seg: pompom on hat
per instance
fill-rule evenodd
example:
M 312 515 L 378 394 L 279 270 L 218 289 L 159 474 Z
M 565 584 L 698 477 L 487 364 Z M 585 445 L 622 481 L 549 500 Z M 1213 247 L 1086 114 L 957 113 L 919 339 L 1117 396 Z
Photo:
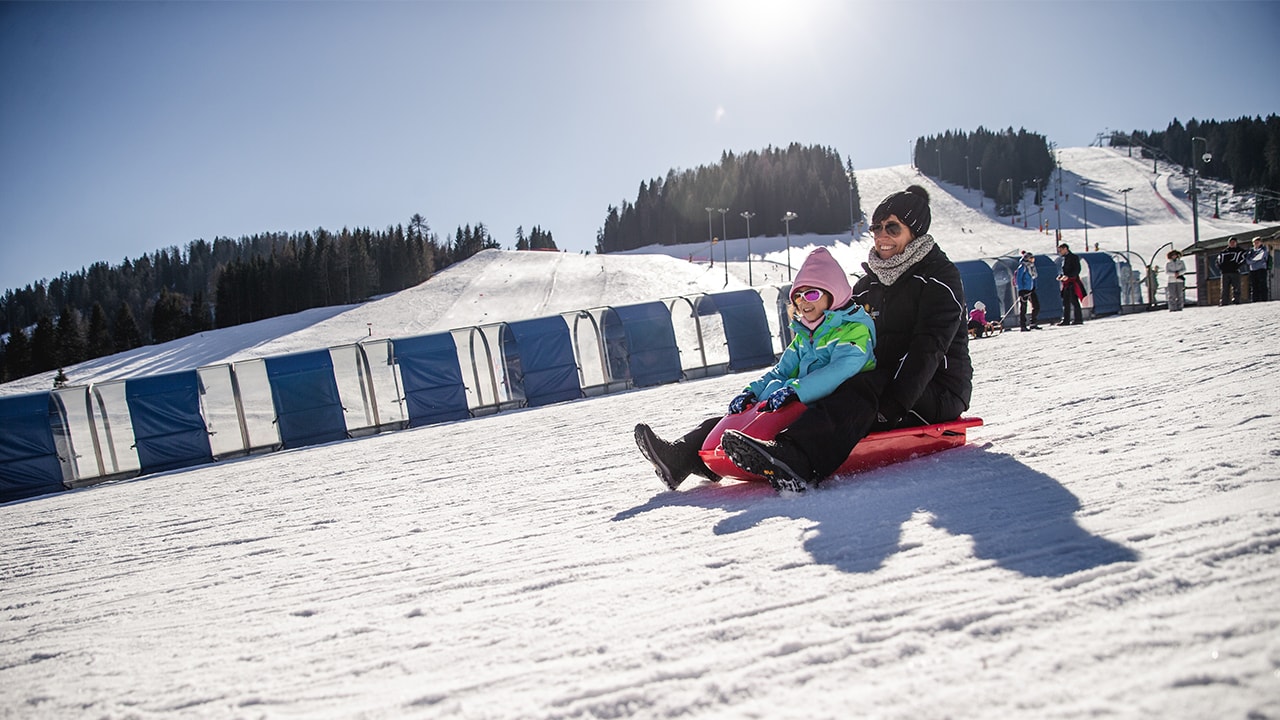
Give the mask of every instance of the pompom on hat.
M 917 185 L 911 185 L 906 190 L 892 194 L 883 200 L 872 215 L 872 223 L 881 223 L 891 215 L 895 215 L 912 233 L 914 239 L 920 237 L 928 232 L 931 222 L 931 215 L 928 192 L 922 187 Z

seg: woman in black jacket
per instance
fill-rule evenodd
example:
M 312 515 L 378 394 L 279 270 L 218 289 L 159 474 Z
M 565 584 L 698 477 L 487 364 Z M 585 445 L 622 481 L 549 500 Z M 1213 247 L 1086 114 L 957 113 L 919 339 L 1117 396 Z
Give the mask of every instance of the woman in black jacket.
M 968 409 L 972 388 L 972 366 L 969 358 L 966 307 L 959 271 L 928 233 L 931 217 L 928 194 L 923 188 L 914 185 L 885 199 L 872 214 L 873 247 L 863 268 L 868 272 L 853 288 L 853 298 L 876 319 L 876 369 L 852 377 L 831 394 L 809 406 L 807 411 L 772 441 L 760 441 L 732 430 L 726 432 L 722 441 L 726 454 L 742 468 L 769 478 L 775 488 L 799 491 L 833 473 L 862 438 L 874 431 L 951 421 Z

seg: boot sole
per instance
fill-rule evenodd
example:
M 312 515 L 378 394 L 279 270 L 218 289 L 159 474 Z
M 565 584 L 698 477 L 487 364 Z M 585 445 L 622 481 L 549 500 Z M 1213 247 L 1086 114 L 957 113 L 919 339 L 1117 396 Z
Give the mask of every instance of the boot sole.
M 805 492 L 808 488 L 808 484 L 799 478 L 797 473 L 786 464 L 772 456 L 747 435 L 733 430 L 728 430 L 722 435 L 721 444 L 729 458 L 743 470 L 764 477 L 776 491 Z

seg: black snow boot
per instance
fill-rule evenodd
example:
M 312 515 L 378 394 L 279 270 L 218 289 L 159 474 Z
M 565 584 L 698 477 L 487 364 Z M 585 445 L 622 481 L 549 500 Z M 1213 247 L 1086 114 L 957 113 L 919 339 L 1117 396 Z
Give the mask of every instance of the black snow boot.
M 654 466 L 655 472 L 669 490 L 675 490 L 696 468 L 688 450 L 681 441 L 670 443 L 659 438 L 647 424 L 637 424 L 634 433 L 636 443 L 644 457 Z
M 743 470 L 765 477 L 776 491 L 804 492 L 814 479 L 809 460 L 801 451 L 784 441 L 766 441 L 757 439 L 735 430 L 725 430 L 720 443 L 728 457 Z

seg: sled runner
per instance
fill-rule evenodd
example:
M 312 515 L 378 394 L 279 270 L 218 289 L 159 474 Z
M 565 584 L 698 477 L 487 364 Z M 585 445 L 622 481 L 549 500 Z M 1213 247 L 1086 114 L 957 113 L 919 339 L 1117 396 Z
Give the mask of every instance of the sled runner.
M 975 417 L 963 417 L 951 422 L 871 433 L 856 445 L 850 455 L 834 474 L 845 474 L 872 469 L 964 445 L 967 428 L 983 425 L 983 420 Z M 724 430 L 735 429 L 758 439 L 769 440 L 803 413 L 806 408 L 801 402 L 791 402 L 774 412 L 759 412 L 752 408 L 737 414 L 728 414 L 716 425 L 699 451 L 699 455 L 709 469 L 723 477 L 746 480 L 765 480 L 761 476 L 750 473 L 738 467 L 728 458 L 719 442 Z

